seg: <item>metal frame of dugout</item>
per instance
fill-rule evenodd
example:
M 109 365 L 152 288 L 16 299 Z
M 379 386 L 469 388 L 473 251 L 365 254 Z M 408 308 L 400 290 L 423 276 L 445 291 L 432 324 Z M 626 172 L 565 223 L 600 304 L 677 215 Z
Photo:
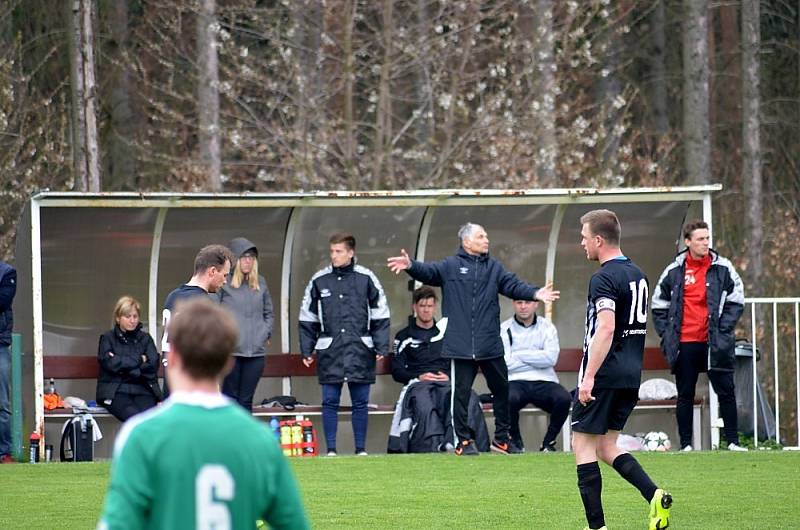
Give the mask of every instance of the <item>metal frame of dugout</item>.
M 590 209 L 604 207 L 618 212 L 623 228 L 622 247 L 646 272 L 653 284 L 681 244 L 680 230 L 686 218 L 701 217 L 712 225 L 712 193 L 722 189 L 721 185 L 683 187 L 612 189 L 347 191 L 257 194 L 157 193 L 104 193 L 40 192 L 27 203 L 18 228 L 16 258 L 20 284 L 14 307 L 17 331 L 23 334 L 23 352 L 33 352 L 23 369 L 23 391 L 26 396 L 22 427 L 44 433 L 43 394 L 43 355 L 83 355 L 96 350 L 96 338 L 107 328 L 114 301 L 123 294 L 134 294 L 142 304 L 142 320 L 158 344 L 159 311 L 167 292 L 190 276 L 194 254 L 203 244 L 222 243 L 242 234 L 257 243 L 275 307 L 276 322 L 271 353 L 298 351 L 296 327 L 302 291 L 311 274 L 327 262 L 327 237 L 336 230 L 348 230 L 356 235 L 359 262 L 375 271 L 386 290 L 392 314 L 392 335 L 407 323 L 411 284 L 386 269 L 385 258 L 405 248 L 418 259 L 439 260 L 457 250 L 457 227 L 469 220 L 485 226 L 492 242 L 492 253 L 520 277 L 538 284 L 552 280 L 562 291 L 562 300 L 544 308 L 558 328 L 563 348 L 581 345 L 587 280 L 596 265 L 588 263 L 580 247 L 579 217 Z M 717 399 L 709 387 L 711 424 L 717 421 Z M 292 382 L 287 377 L 280 384 L 284 394 L 291 394 Z M 510 301 L 502 302 L 502 319 L 511 315 Z M 652 328 L 647 337 L 648 346 L 659 344 Z

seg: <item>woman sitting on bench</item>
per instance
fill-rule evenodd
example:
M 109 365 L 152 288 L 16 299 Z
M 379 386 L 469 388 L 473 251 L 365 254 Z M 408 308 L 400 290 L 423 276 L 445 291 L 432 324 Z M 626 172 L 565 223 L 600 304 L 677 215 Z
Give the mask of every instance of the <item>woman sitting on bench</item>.
M 152 337 L 143 330 L 139 319 L 140 303 L 130 296 L 123 296 L 116 303 L 113 315 L 113 328 L 99 337 L 98 360 L 100 368 L 97 385 L 96 399 L 98 404 L 104 406 L 114 416 L 123 422 L 134 415 L 155 406 L 162 396 L 157 382 L 159 362 L 159 356 Z

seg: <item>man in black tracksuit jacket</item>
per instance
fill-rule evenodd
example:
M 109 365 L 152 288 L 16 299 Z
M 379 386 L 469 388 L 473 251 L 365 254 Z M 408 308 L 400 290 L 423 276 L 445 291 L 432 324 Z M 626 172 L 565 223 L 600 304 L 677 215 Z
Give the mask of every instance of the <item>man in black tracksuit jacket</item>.
M 339 406 L 342 384 L 347 382 L 352 404 L 352 421 L 356 454 L 365 454 L 365 448 L 368 414 L 367 409 L 370 387 L 375 381 L 376 360 L 388 353 L 389 345 L 390 314 L 386 297 L 380 282 L 372 271 L 355 263 L 355 239 L 351 234 L 341 233 L 330 237 L 331 264 L 314 274 L 306 288 L 299 316 L 300 349 L 307 367 L 314 362 L 313 354 L 316 350 L 318 379 L 322 389 L 322 417 L 329 457 L 335 456 Z
M 408 318 L 408 326 L 400 330 L 395 337 L 393 348 L 392 367 L 392 375 L 394 380 L 404 385 L 408 384 L 411 380 L 449 382 L 449 360 L 442 357 L 442 341 L 444 333 L 434 318 L 437 302 L 437 296 L 434 290 L 428 286 L 422 286 L 414 291 L 412 300 L 414 314 Z
M 509 420 L 507 368 L 504 359 L 504 351 L 500 333 L 498 293 L 512 299 L 553 301 L 560 295 L 549 286 L 538 288 L 521 280 L 514 274 L 505 270 L 501 263 L 488 255 L 489 241 L 486 232 L 479 224 L 467 223 L 458 231 L 461 246 L 456 254 L 438 262 L 426 263 L 410 259 L 403 249 L 400 256 L 389 258 L 388 265 L 396 273 L 404 269 L 412 278 L 428 285 L 441 287 L 443 292 L 443 320 L 447 319 L 442 356 L 451 359 L 451 379 L 453 387 L 451 404 L 457 455 L 477 455 L 479 451 L 473 446 L 474 434 L 467 423 L 467 410 L 471 388 L 479 366 L 492 393 L 495 419 L 495 437 L 490 448 L 497 452 L 509 454 Z

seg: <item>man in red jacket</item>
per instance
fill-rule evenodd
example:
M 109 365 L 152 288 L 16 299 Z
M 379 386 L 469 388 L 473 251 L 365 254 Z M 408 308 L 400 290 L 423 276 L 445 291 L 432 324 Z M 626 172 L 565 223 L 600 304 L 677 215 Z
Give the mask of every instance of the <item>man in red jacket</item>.
M 730 262 L 709 247 L 710 239 L 708 224 L 701 220 L 694 220 L 684 226 L 684 242 L 686 247 L 662 273 L 653 295 L 652 310 L 655 327 L 662 340 L 661 346 L 675 375 L 678 397 L 676 412 L 682 451 L 692 451 L 692 410 L 698 374 L 705 371 L 719 399 L 720 411 L 724 424 L 725 447 L 734 451 L 747 451 L 739 445 L 736 402 L 734 390 L 735 342 L 734 332 L 736 324 L 743 311 L 744 297 L 742 281 Z

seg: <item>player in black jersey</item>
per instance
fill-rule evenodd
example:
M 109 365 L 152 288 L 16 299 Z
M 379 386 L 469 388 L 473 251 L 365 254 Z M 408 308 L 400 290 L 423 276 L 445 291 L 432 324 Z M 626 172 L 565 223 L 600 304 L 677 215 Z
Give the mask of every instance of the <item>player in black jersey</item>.
M 169 396 L 168 369 L 167 354 L 170 350 L 169 336 L 167 331 L 169 322 L 175 315 L 180 305 L 189 299 L 196 297 L 208 297 L 209 293 L 217 293 L 226 282 L 226 278 L 235 259 L 229 249 L 223 245 L 213 244 L 202 248 L 195 257 L 193 277 L 186 283 L 181 285 L 169 293 L 166 299 L 162 313 L 162 322 L 164 331 L 161 344 L 162 362 L 164 370 L 163 396 L 165 400 Z
M 672 498 L 669 494 L 655 485 L 633 456 L 617 447 L 617 438 L 637 402 L 646 332 L 648 295 L 648 281 L 645 275 L 620 249 L 621 228 L 616 214 L 608 210 L 594 210 L 581 217 L 581 243 L 589 260 L 600 262 L 602 268 L 593 274 L 589 285 L 583 357 L 579 374 L 578 396 L 572 408 L 573 443 L 577 466 L 578 484 L 590 529 L 605 529 L 605 523 L 601 499 L 602 481 L 598 458 L 610 465 L 626 480 L 636 487 L 650 504 L 649 530 L 667 529 Z

